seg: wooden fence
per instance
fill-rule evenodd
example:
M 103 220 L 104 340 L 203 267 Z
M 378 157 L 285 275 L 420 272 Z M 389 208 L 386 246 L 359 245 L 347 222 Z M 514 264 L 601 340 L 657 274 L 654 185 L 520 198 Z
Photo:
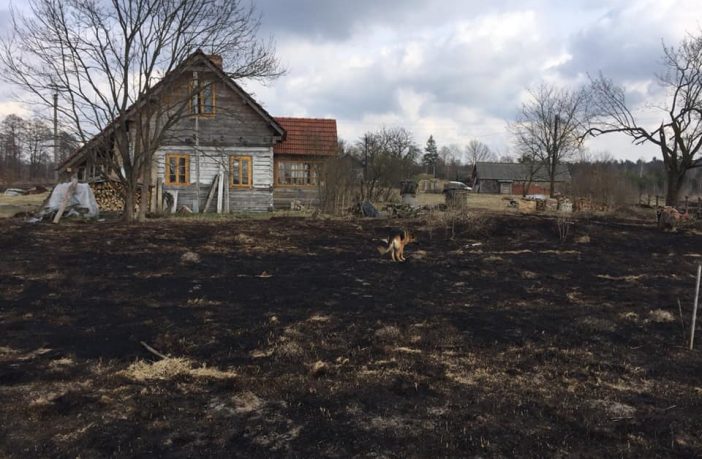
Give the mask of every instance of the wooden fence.
M 702 218 L 702 197 L 692 198 L 685 196 L 684 200 L 679 201 L 676 207 L 679 210 L 684 213 L 687 212 L 692 215 L 693 215 L 698 219 Z M 639 201 L 639 205 L 650 207 L 657 207 L 665 205 L 665 196 L 661 195 L 652 196 L 648 195 L 646 196 L 640 196 Z

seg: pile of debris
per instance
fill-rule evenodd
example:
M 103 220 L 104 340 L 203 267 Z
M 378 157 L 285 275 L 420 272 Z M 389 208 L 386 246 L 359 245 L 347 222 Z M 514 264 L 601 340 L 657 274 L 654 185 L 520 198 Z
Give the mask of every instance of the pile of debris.
M 99 214 L 99 209 L 92 190 L 87 183 L 78 183 L 75 179 L 70 182 L 57 184 L 36 217 L 31 221 L 36 222 L 49 218 L 55 223 L 58 223 L 62 217 L 98 218 Z
M 422 207 L 409 205 L 410 204 L 396 203 L 387 203 L 384 208 L 384 212 L 387 216 L 395 218 L 413 218 L 418 217 L 421 211 L 422 211 Z
M 562 196 L 556 198 L 548 198 L 536 200 L 536 210 L 539 211 L 560 212 L 563 213 L 572 213 L 574 209 L 573 202 L 569 199 Z
M 2 195 L 9 196 L 21 196 L 44 193 L 48 191 L 48 189 L 42 186 L 35 186 L 27 189 L 21 188 L 9 188 L 4 191 Z

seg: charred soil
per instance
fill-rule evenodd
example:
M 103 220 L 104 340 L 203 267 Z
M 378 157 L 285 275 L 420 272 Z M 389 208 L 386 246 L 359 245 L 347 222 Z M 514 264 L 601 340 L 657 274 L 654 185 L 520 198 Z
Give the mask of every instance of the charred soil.
M 702 454 L 702 354 L 686 350 L 696 265 L 702 261 L 702 237 L 692 232 L 662 233 L 650 222 L 576 219 L 566 241 L 560 242 L 555 219 L 514 215 L 483 217 L 479 226 L 464 222 L 439 225 L 431 221 L 352 221 L 281 218 L 216 222 L 159 219 L 137 227 L 111 223 L 50 225 L 5 221 L 0 230 L 0 457 L 196 456 L 387 457 L 496 456 L 694 456 Z M 412 229 L 420 239 L 406 249 L 406 264 L 379 257 L 376 248 L 387 227 L 399 225 Z M 170 358 L 161 360 L 142 345 L 142 341 Z

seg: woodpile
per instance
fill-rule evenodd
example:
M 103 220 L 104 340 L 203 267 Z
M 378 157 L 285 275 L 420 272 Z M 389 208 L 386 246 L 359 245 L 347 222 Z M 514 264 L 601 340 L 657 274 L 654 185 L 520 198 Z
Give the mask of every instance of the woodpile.
M 125 197 L 124 187 L 120 182 L 114 181 L 106 181 L 104 182 L 95 182 L 92 186 L 96 201 L 101 211 L 113 211 L 115 212 L 124 210 L 124 195 Z M 137 189 L 135 206 L 135 210 L 138 210 L 140 199 L 141 201 L 141 190 Z

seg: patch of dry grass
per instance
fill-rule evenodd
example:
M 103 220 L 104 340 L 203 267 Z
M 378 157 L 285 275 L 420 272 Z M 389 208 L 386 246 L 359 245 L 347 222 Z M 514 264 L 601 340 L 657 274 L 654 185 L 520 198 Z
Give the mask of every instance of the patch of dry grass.
M 385 326 L 375 331 L 374 336 L 381 340 L 394 340 L 400 337 L 401 333 L 399 328 L 395 326 Z
M 649 315 L 652 321 L 659 323 L 674 322 L 676 319 L 674 315 L 671 312 L 660 309 L 650 311 Z
M 150 362 L 139 360 L 133 363 L 125 370 L 117 373 L 135 381 L 141 382 L 152 380 L 166 380 L 181 376 L 186 376 L 194 378 L 225 379 L 231 379 L 238 375 L 232 371 L 224 371 L 214 368 L 209 368 L 203 365 L 202 367 L 195 367 L 195 363 L 191 359 L 170 357 L 154 362 Z

